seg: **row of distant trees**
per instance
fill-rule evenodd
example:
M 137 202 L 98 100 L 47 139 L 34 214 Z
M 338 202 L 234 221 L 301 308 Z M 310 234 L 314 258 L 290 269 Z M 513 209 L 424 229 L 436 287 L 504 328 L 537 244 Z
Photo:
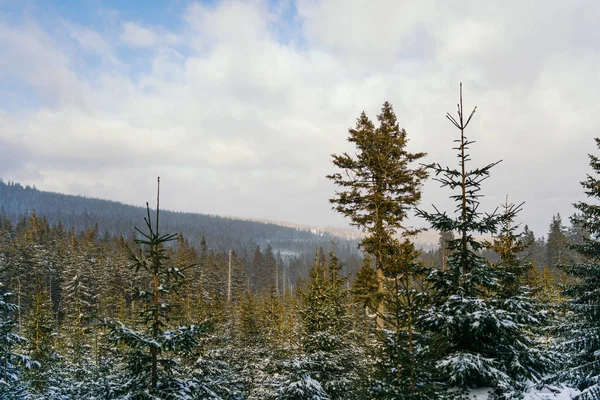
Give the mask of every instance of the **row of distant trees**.
M 576 263 L 582 261 L 582 256 L 575 250 L 570 248 L 570 244 L 582 244 L 588 232 L 575 220 L 574 215 L 570 224 L 566 227 L 559 213 L 552 217 L 546 236 L 536 237 L 526 224 L 520 232 L 523 238 L 529 245 L 520 256 L 527 258 L 537 270 L 541 272 L 545 269 L 549 269 L 554 276 L 564 278 L 564 272 L 555 266 Z M 455 236 L 453 232 L 440 232 L 436 249 L 422 251 L 421 258 L 426 264 L 441 268 L 445 263 L 450 253 L 448 246 L 449 241 L 453 240 Z M 491 249 L 484 249 L 482 253 L 488 259 L 497 261 L 497 256 Z

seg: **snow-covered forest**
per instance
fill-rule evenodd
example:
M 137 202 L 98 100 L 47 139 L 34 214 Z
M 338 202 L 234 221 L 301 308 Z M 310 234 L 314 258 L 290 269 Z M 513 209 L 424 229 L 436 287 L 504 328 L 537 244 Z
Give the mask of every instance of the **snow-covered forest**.
M 407 152 L 408 134 L 400 127 L 391 104 L 385 102 L 375 124 L 364 112 L 348 134 L 356 152 L 331 156 L 335 172 L 327 176 L 337 187 L 330 200 L 335 209 L 366 234 L 359 244 L 363 257 L 359 270 L 344 267 L 353 253 L 338 251 L 338 242 L 314 247 L 310 260 L 285 260 L 268 245 L 242 257 L 221 240 L 219 248 L 209 248 L 210 237 L 195 245 L 180 233 L 165 231 L 161 221 L 160 194 L 130 235 L 104 233 L 98 223 L 81 230 L 34 212 L 14 223 L 4 210 L 0 222 L 0 398 L 15 399 L 482 399 L 600 399 L 599 238 L 600 161 L 590 154 L 590 172 L 580 183 L 591 202 L 578 202 L 568 230 L 559 216 L 553 218 L 546 238 L 536 238 L 528 228 L 514 223 L 523 205 L 509 198 L 495 210 L 480 210 L 479 200 L 493 180 L 496 160 L 482 166 L 472 165 L 470 154 L 486 141 L 482 136 L 474 146 L 467 128 L 475 113 L 462 107 L 462 86 L 458 114 L 447 116 L 455 130 L 457 165 L 419 164 L 425 153 Z M 436 179 L 454 201 L 457 207 L 447 210 L 420 206 L 422 186 L 426 179 Z M 420 252 L 412 241 L 419 231 L 413 219 L 421 219 L 441 237 L 438 250 Z M 297 272 L 302 261 L 306 272 Z

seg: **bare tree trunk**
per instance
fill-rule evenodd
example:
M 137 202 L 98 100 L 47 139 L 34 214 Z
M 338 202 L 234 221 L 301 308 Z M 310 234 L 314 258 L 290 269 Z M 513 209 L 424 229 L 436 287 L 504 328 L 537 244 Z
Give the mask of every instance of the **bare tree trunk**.
M 275 264 L 275 288 L 277 297 L 279 297 L 280 292 L 279 289 L 279 266 L 276 262 Z
M 378 300 L 376 321 L 376 325 L 379 330 L 383 329 L 384 325 L 383 319 L 384 307 L 384 303 L 382 297 Z M 383 270 L 380 268 L 378 268 L 376 274 L 377 274 L 378 292 L 379 296 L 383 296 L 384 290 L 384 281 Z
M 284 265 L 283 269 L 282 290 L 283 288 L 282 293 L 283 297 L 285 297 L 286 293 L 286 266 Z
M 186 319 L 188 323 L 191 321 L 191 311 L 192 305 L 191 307 L 192 299 L 192 293 L 191 282 L 189 279 L 186 284 L 186 289 L 187 293 L 186 298 Z
M 153 313 L 153 324 L 152 335 L 153 339 L 156 339 L 158 335 L 159 312 L 158 285 L 158 276 L 156 273 L 154 276 L 154 286 L 153 284 L 154 291 L 153 304 L 154 308 Z M 154 391 L 157 387 L 158 380 L 157 361 L 157 348 L 153 345 L 151 348 L 151 385 Z
M 229 250 L 229 255 L 228 274 L 227 294 L 227 303 L 230 304 L 231 302 L 231 285 L 232 265 L 232 250 Z
M 364 309 L 365 311 L 365 344 L 368 345 L 369 343 L 369 308 L 366 304 Z
M 18 307 L 18 322 L 19 332 L 22 332 L 22 320 L 21 293 L 21 281 L 20 276 L 17 277 L 18 287 L 17 303 Z
M 154 274 L 153 281 L 153 318 L 152 337 L 155 341 L 158 337 L 159 321 L 159 275 L 158 264 L 159 244 L 157 243 L 153 246 L 152 253 Z M 151 348 L 151 386 L 153 390 L 157 390 L 158 380 L 157 362 L 158 354 L 158 349 L 154 344 Z M 159 205 L 160 183 L 160 178 L 157 179 L 158 185 L 157 196 L 156 219 L 156 234 L 158 238 L 159 226 Z

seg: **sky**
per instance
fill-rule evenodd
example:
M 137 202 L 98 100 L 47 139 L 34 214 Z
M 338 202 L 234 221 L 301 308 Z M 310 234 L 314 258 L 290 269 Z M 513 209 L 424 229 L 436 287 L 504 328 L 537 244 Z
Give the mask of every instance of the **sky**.
M 181 0 L 0 0 L 0 178 L 51 191 L 104 198 L 141 206 L 155 197 L 156 176 L 161 176 L 161 206 L 168 209 L 248 218 L 276 220 L 316 226 L 346 226 L 346 221 L 332 210 L 328 201 L 337 189 L 325 176 L 335 171 L 330 155 L 354 151 L 346 136 L 363 110 L 374 121 L 384 101 L 391 101 L 401 126 L 408 132 L 408 151 L 429 153 L 423 162 L 457 166 L 453 143 L 459 133 L 445 118 L 446 112 L 456 112 L 459 83 L 463 82 L 465 109 L 478 108 L 466 135 L 477 142 L 471 146 L 473 168 L 503 159 L 484 183 L 481 210 L 491 211 L 506 200 L 525 204 L 518 220 L 533 229 L 537 236 L 546 235 L 552 215 L 560 212 L 566 224 L 574 202 L 585 198 L 579 183 L 590 172 L 587 153 L 598 153 L 593 138 L 600 135 L 600 25 L 600 3 L 596 0 L 411 1 L 385 0 L 265 0 L 192 2 Z M 453 210 L 450 193 L 431 179 L 423 187 L 422 209 Z

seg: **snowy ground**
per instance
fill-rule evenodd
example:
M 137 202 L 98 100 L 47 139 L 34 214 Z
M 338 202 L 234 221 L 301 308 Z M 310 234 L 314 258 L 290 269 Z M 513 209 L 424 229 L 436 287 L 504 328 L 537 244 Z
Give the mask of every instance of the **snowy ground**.
M 523 400 L 572 400 L 580 393 L 578 390 L 564 387 L 548 386 L 540 390 L 531 389 L 525 396 Z M 482 388 L 480 389 L 471 390 L 471 398 L 474 400 L 487 400 L 489 395 L 489 389 Z

